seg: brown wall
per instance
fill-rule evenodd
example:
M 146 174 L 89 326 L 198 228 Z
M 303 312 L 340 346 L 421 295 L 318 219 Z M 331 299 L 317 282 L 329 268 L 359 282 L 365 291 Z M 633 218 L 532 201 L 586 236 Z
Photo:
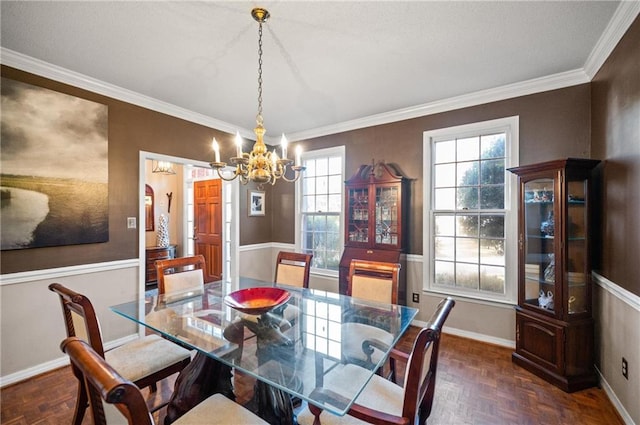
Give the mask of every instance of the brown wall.
M 634 22 L 592 81 L 592 157 L 604 161 L 600 168 L 602 205 L 601 216 L 601 246 L 595 267 L 601 274 L 616 284 L 635 294 L 640 296 L 640 281 L 637 262 L 640 258 L 640 47 L 640 16 Z
M 229 158 L 234 152 L 233 135 L 140 107 L 8 67 L 2 66 L 1 70 L 2 76 L 108 105 L 109 206 L 109 241 L 105 243 L 21 250 L 1 251 L 0 274 L 134 258 L 138 258 L 138 229 L 126 229 L 126 217 L 138 217 L 139 151 L 146 151 L 190 159 L 206 161 L 212 159 L 211 140 L 214 135 L 222 146 L 221 158 Z M 266 226 L 255 226 L 261 219 L 246 217 L 246 187 L 240 197 L 240 203 L 243 213 L 240 218 L 241 240 L 246 228 L 254 241 L 271 241 L 271 231 L 268 220 Z M 64 158 L 51 158 L 51 160 L 64 162 Z
M 520 114 L 521 164 L 569 156 L 587 156 L 589 149 L 589 91 L 588 84 L 574 87 L 378 126 L 352 131 L 301 142 L 306 150 L 339 145 L 346 145 L 346 168 L 348 177 L 363 163 L 369 163 L 374 159 L 395 163 L 411 180 L 411 193 L 409 253 L 422 254 L 422 133 L 426 130 Z M 222 158 L 230 157 L 233 151 L 233 136 L 213 129 L 14 69 L 2 65 L 2 76 L 51 89 L 108 105 L 109 109 L 109 197 L 110 237 L 108 243 L 9 251 L 2 251 L 1 274 L 138 257 L 138 231 L 126 229 L 126 217 L 138 215 L 138 163 L 140 150 L 198 160 L 207 160 L 211 155 L 210 140 L 214 135 L 223 145 Z M 242 187 L 240 195 L 240 245 L 271 242 L 294 243 L 294 185 L 278 185 L 266 188 L 266 215 L 262 217 L 248 217 L 246 208 L 247 192 L 256 186 Z
M 423 131 L 518 115 L 520 119 L 520 165 L 568 157 L 590 157 L 590 84 L 576 86 L 462 109 L 438 114 L 321 137 L 301 142 L 304 150 L 309 150 L 342 145 L 346 146 L 346 177 L 350 178 L 360 164 L 370 164 L 372 159 L 393 163 L 411 180 L 410 189 L 409 235 L 408 254 L 422 254 L 423 165 Z M 293 222 L 283 218 L 284 211 L 274 204 L 274 234 L 292 234 L 291 238 L 282 242 L 293 242 Z

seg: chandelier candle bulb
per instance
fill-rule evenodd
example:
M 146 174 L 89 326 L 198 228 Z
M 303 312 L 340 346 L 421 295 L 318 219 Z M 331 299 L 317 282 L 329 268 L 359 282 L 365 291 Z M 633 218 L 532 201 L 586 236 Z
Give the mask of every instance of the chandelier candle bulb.
M 282 155 L 282 159 L 287 159 L 287 148 L 288 142 L 283 132 L 281 139 Z
M 220 162 L 220 159 L 219 146 L 217 141 L 214 136 L 212 143 L 212 145 L 215 155 L 215 162 L 218 163 Z
M 276 151 L 276 150 L 274 147 L 272 159 L 273 164 L 273 168 L 276 169 L 277 165 L 278 157 Z
M 236 140 L 235 138 L 237 149 L 237 157 L 241 158 L 243 156 L 242 147 L 242 139 L 238 131 L 236 134 Z
M 301 164 L 301 152 L 302 150 L 300 145 L 296 146 L 295 165 L 296 166 L 300 166 Z

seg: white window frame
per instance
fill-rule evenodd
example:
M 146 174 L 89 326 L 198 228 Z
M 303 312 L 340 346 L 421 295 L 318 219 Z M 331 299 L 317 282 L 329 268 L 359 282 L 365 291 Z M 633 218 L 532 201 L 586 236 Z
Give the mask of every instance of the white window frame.
M 436 286 L 433 280 L 434 257 L 433 246 L 433 195 L 434 191 L 432 186 L 433 176 L 432 156 L 434 142 L 449 139 L 469 137 L 477 135 L 502 132 L 506 132 L 505 161 L 505 169 L 518 166 L 519 162 L 519 115 L 498 119 L 445 128 L 423 132 L 423 198 L 424 202 L 423 217 L 423 291 L 457 296 L 484 301 L 512 304 L 517 303 L 518 263 L 517 229 L 518 214 L 517 177 L 506 170 L 505 180 L 505 294 L 491 294 L 486 292 L 468 291 L 460 287 Z
M 303 200 L 302 192 L 303 176 L 296 182 L 295 194 L 296 198 L 295 223 L 295 241 L 296 251 L 302 252 L 302 204 Z M 342 160 L 342 167 L 341 171 L 343 183 L 345 179 L 345 146 L 336 146 L 338 147 L 327 148 L 309 151 L 305 151 L 301 153 L 301 163 L 308 159 L 313 159 L 332 156 L 341 156 Z M 341 205 L 339 217 L 339 250 L 341 254 L 344 249 L 344 213 L 345 209 L 344 200 L 344 183 L 341 190 Z M 312 267 L 309 273 L 313 274 L 334 277 L 338 277 L 339 271 L 335 270 L 320 269 Z

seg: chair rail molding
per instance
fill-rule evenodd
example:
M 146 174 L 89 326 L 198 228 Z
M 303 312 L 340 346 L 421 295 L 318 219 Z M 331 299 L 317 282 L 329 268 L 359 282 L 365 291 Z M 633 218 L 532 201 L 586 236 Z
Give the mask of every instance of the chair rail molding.
M 606 291 L 610 293 L 620 300 L 624 302 L 634 309 L 638 312 L 640 312 L 640 296 L 636 295 L 625 289 L 616 284 L 605 277 L 601 275 L 596 272 L 592 272 L 592 276 L 595 283 Z
M 135 267 L 139 267 L 139 259 L 135 258 L 136 259 L 119 260 L 107 262 L 86 264 L 70 266 L 48 269 L 44 269 L 0 275 L 0 286 L 10 285 L 35 281 L 57 279 L 64 277 L 123 269 Z

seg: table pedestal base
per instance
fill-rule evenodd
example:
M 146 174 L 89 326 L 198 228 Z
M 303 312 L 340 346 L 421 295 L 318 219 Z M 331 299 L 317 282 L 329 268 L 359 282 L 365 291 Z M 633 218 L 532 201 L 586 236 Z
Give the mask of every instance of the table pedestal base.
M 298 425 L 294 418 L 293 405 L 291 399 L 291 395 L 283 391 L 273 387 L 257 379 L 254 388 L 254 394 L 252 400 L 245 406 L 270 424 L 273 425 Z
M 194 358 L 187 367 L 181 371 L 176 381 L 174 391 L 168 405 L 164 425 L 169 425 L 199 403 L 215 393 L 221 393 L 230 399 L 235 401 L 235 395 L 233 389 L 231 369 L 232 368 L 198 351 Z M 253 397 L 246 407 L 268 422 L 273 425 L 296 425 L 291 397 L 289 394 L 259 380 L 255 381 Z M 273 325 L 272 320 L 264 320 L 259 324 L 251 323 L 247 326 L 258 336 L 259 346 L 270 346 L 267 341 L 274 345 L 276 341 L 282 344 L 270 349 L 279 350 L 292 348 L 291 341 L 279 332 L 279 328 Z M 224 332 L 224 336 L 230 341 L 238 344 L 238 349 L 241 354 L 244 344 L 244 326 L 248 323 L 240 321 L 227 327 Z M 260 354 L 268 353 L 269 349 L 263 348 L 258 350 Z
M 180 373 L 175 383 L 174 391 L 167 406 L 167 413 L 165 418 L 164 425 L 169 425 L 198 404 L 210 396 L 216 393 L 221 393 L 235 402 L 235 395 L 233 391 L 231 368 L 228 366 L 198 351 L 193 360 Z

